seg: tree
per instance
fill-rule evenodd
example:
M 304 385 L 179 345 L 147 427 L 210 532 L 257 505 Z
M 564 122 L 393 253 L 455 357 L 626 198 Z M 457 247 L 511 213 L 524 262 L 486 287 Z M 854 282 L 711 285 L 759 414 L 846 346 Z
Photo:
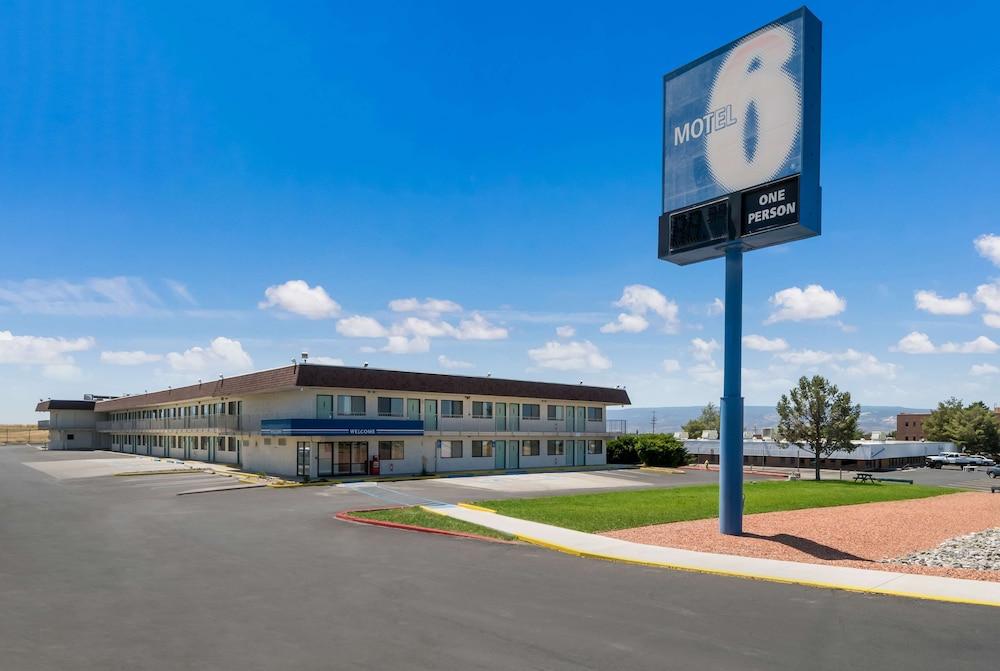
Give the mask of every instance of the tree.
M 720 413 L 718 407 L 710 402 L 703 408 L 699 417 L 693 419 L 682 425 L 682 429 L 688 433 L 691 438 L 696 438 L 700 437 L 703 431 L 714 430 L 718 432 L 720 428 Z
M 613 464 L 635 464 L 640 462 L 637 450 L 639 443 L 640 435 L 626 434 L 612 440 L 607 443 L 607 462 Z
M 820 480 L 820 459 L 838 450 L 853 452 L 855 447 L 851 441 L 856 433 L 861 410 L 858 404 L 852 404 L 849 392 L 842 392 L 826 378 L 816 375 L 811 378 L 803 376 L 787 395 L 783 394 L 776 408 L 779 417 L 778 432 L 782 442 L 795 445 L 814 454 L 815 480 Z
M 675 467 L 685 465 L 688 459 L 688 453 L 680 440 L 669 434 L 643 434 L 638 437 L 637 454 L 642 463 L 649 466 Z
M 972 453 L 983 452 L 994 454 L 1000 453 L 1000 423 L 996 414 L 983 402 L 974 402 L 965 407 L 960 399 L 952 397 L 946 401 L 939 403 L 937 408 L 924 422 L 925 437 L 930 440 L 952 442 L 964 451 Z

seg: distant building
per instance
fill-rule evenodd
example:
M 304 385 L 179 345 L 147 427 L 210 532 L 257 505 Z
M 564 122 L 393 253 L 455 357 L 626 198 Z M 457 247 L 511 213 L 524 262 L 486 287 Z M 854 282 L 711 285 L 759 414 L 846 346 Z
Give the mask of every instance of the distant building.
M 923 428 L 923 423 L 930 415 L 930 413 L 901 413 L 897 415 L 896 424 L 896 440 L 903 441 L 920 441 L 925 439 Z
M 852 441 L 856 447 L 853 452 L 836 451 L 820 460 L 821 467 L 828 469 L 861 470 L 886 470 L 910 465 L 915 466 L 924 464 L 927 457 L 946 451 L 955 451 L 955 445 L 949 442 L 863 441 Z M 744 465 L 810 468 L 813 462 L 813 455 L 808 451 L 792 446 L 787 446 L 768 440 L 744 441 Z M 718 463 L 720 444 L 718 440 L 688 440 L 683 444 L 695 463 Z

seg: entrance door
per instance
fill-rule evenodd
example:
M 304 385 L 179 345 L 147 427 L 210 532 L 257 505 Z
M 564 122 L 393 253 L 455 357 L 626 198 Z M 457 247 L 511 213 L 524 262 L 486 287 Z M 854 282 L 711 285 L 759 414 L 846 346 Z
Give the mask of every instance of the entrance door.
M 576 451 L 575 465 L 586 465 L 586 441 L 577 439 L 575 453 Z
M 336 444 L 336 473 L 341 474 L 349 474 L 351 471 L 351 443 L 347 442 L 341 442 Z
M 564 443 L 564 453 L 565 465 L 570 466 L 575 465 L 575 457 L 574 440 L 565 440 Z
M 575 432 L 575 423 L 574 419 L 575 415 L 573 406 L 566 406 L 564 410 L 565 414 L 566 427 L 566 431 L 571 432 Z
M 508 450 L 507 469 L 515 469 L 519 467 L 519 461 L 520 441 L 516 440 L 507 441 Z
M 511 403 L 509 406 L 509 416 L 508 421 L 509 431 L 516 432 L 514 431 L 519 431 L 520 413 L 520 405 L 516 403 Z
M 506 452 L 507 448 L 506 441 L 502 440 L 496 440 L 494 444 L 495 468 L 500 469 L 505 468 L 506 460 Z
M 407 399 L 407 418 L 411 420 L 420 420 L 420 399 Z
M 437 400 L 425 400 L 424 408 L 425 410 L 424 417 L 424 430 L 436 431 L 438 426 L 437 407 Z
M 495 403 L 495 419 L 496 431 L 503 432 L 507 430 L 507 422 L 506 415 L 507 405 L 504 403 Z
M 586 407 L 580 406 L 576 408 L 576 431 L 581 432 L 585 431 L 586 413 Z
M 334 445 L 331 441 L 317 444 L 318 453 L 317 456 L 318 463 L 317 468 L 317 476 L 321 476 L 333 475 L 333 457 Z

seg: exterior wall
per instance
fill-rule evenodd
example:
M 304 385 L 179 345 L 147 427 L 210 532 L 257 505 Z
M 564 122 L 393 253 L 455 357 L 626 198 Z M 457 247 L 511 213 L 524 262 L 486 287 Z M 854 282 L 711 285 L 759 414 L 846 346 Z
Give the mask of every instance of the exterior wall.
M 903 441 L 919 441 L 924 440 L 925 436 L 923 429 L 923 423 L 930 415 L 930 413 L 902 413 L 897 415 L 896 436 L 896 440 Z
M 97 436 L 93 429 L 49 429 L 49 436 L 48 449 L 55 450 L 85 450 L 94 449 L 97 445 Z

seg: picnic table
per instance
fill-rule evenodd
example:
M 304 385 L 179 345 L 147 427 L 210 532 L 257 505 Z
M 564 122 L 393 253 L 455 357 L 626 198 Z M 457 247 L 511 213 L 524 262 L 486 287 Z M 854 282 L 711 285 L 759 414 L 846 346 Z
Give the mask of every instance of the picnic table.
M 855 474 L 854 480 L 858 482 L 866 482 L 875 483 L 872 473 L 866 473 L 860 472 Z

